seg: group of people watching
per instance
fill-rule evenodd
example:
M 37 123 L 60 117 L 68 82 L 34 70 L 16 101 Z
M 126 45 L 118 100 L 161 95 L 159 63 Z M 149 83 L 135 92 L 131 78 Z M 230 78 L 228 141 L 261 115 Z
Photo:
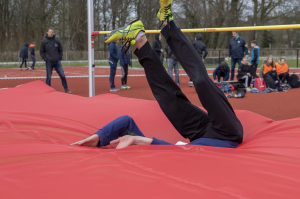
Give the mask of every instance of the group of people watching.
M 255 39 L 251 43 L 252 50 L 250 62 L 248 64 L 248 49 L 245 40 L 239 36 L 238 32 L 234 31 L 232 33 L 233 37 L 230 42 L 227 60 L 231 57 L 231 69 L 225 61 L 221 63 L 213 72 L 213 77 L 216 82 L 220 82 L 222 77 L 224 82 L 229 80 L 229 72 L 231 71 L 230 80 L 234 79 L 235 66 L 237 62 L 239 65 L 237 77 L 238 81 L 245 83 L 245 87 L 249 88 L 251 82 L 258 77 L 256 74 L 257 67 L 259 63 L 259 48 Z M 49 28 L 45 39 L 42 41 L 40 53 L 43 59 L 46 63 L 47 73 L 47 78 L 46 82 L 50 87 L 53 67 L 54 67 L 62 79 L 62 83 L 66 92 L 70 93 L 60 62 L 62 58 L 62 48 L 60 42 L 55 38 L 53 28 Z M 109 59 L 110 69 L 110 91 L 117 91 L 121 90 L 115 87 L 114 80 L 119 60 L 122 68 L 121 89 L 131 89 L 127 84 L 128 66 L 132 66 L 129 49 L 126 53 L 124 49 L 125 43 L 123 41 L 119 51 L 116 45 L 117 42 L 112 42 L 108 44 L 109 46 L 109 51 L 110 55 Z M 272 79 L 274 82 L 279 81 L 284 84 L 287 84 L 289 79 L 289 69 L 285 58 L 281 58 L 279 62 L 275 62 L 273 56 L 269 56 L 260 69 L 259 75 L 267 82 Z M 36 62 L 35 55 L 34 44 L 25 43 L 24 47 L 22 48 L 19 56 L 22 58 L 22 62 L 20 66 L 21 71 L 24 63 L 26 69 L 35 70 L 34 67 Z M 180 86 L 179 77 L 179 62 L 169 46 L 165 45 L 165 50 L 167 54 L 167 59 L 168 73 L 173 80 L 173 67 L 175 71 L 175 83 Z M 202 34 L 197 34 L 193 43 L 193 47 L 203 60 L 205 59 L 208 53 L 206 46 L 202 41 Z M 161 40 L 161 34 L 156 34 L 152 46 L 152 47 L 163 64 L 164 58 Z M 30 56 L 33 62 L 31 67 L 27 68 L 28 50 L 29 45 L 30 47 Z M 192 78 L 188 85 L 193 86 Z M 54 45 L 51 47 L 52 41 Z M 49 57 L 53 57 L 50 61 Z
M 231 57 L 231 72 L 230 81 L 234 80 L 235 66 L 237 62 L 239 64 L 238 73 L 236 77 L 239 82 L 244 82 L 247 89 L 250 90 L 250 85 L 253 80 L 258 77 L 256 73 L 259 62 L 259 48 L 255 40 L 251 41 L 252 52 L 251 54 L 250 63 L 248 63 L 248 49 L 245 40 L 241 37 L 240 37 L 236 31 L 232 32 L 233 36 L 230 42 L 229 46 L 229 50 L 227 60 Z M 282 58 L 277 62 L 275 62 L 273 56 L 270 55 L 261 67 L 259 73 L 260 77 L 264 79 L 268 88 L 268 81 L 274 81 L 274 85 L 276 81 L 276 83 L 287 84 L 289 79 L 289 68 L 286 62 L 286 58 Z M 220 82 L 223 76 L 223 81 L 229 81 L 229 74 L 230 68 L 224 60 L 214 71 L 213 76 L 215 82 Z

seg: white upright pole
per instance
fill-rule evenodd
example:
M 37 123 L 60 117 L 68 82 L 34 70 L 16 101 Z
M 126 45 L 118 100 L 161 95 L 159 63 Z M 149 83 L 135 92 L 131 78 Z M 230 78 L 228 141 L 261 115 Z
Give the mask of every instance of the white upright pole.
M 95 96 L 95 88 L 94 71 L 94 35 L 92 35 L 92 34 L 94 30 L 94 23 L 93 16 L 94 18 L 93 11 L 93 0 L 87 0 L 87 6 L 88 24 L 88 55 L 89 73 L 89 97 L 91 97 Z

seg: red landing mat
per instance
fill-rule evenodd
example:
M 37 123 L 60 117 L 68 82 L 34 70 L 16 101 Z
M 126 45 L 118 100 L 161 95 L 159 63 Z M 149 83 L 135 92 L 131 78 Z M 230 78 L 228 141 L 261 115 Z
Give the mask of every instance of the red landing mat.
M 164 115 L 155 101 L 151 101 L 121 97 L 111 94 L 100 95 L 92 98 L 87 98 L 58 92 L 38 80 L 15 88 L 0 90 L 0 198 L 52 198 L 150 198 L 256 198 L 300 198 L 300 118 L 277 122 L 248 111 L 236 111 L 237 115 L 243 124 L 245 133 L 244 143 L 235 149 L 199 146 L 133 146 L 118 150 L 71 146 L 69 144 L 93 134 L 96 130 L 117 117 L 124 115 L 128 115 L 132 117 L 145 135 L 149 137 L 156 137 L 174 143 L 182 139 Z

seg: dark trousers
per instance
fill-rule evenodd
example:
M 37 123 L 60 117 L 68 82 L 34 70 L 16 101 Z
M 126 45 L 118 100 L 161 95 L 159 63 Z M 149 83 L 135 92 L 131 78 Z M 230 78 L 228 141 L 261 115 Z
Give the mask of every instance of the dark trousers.
M 270 71 L 265 74 L 264 75 L 264 76 L 269 75 L 273 78 L 274 81 L 280 80 L 279 79 L 277 75 L 277 72 L 273 70 L 271 71 Z
M 193 47 L 172 20 L 161 32 L 165 38 L 169 46 L 188 75 L 193 81 L 198 96 L 203 106 L 207 111 L 207 113 L 198 107 L 192 104 L 182 92 L 181 90 L 168 74 L 162 64 L 158 56 L 148 42 L 141 48 L 134 52 L 139 59 L 140 64 L 144 67 L 146 77 L 153 94 L 165 115 L 180 134 L 191 141 L 200 138 L 210 138 L 222 140 L 226 140 L 241 143 L 243 139 L 243 128 L 235 113 L 227 99 L 223 93 L 213 82 L 209 77 L 202 59 Z
M 232 58 L 231 61 L 231 78 L 229 79 L 233 80 L 235 75 L 234 76 L 235 72 L 235 67 L 237 62 L 238 64 L 238 68 L 241 64 L 242 58 Z
M 33 62 L 31 67 L 32 67 L 33 70 L 36 62 L 36 60 L 34 56 L 33 56 L 31 56 L 31 58 Z
M 20 66 L 21 69 L 23 65 L 25 62 L 25 68 L 27 68 L 27 59 L 26 58 L 22 58 L 22 62 Z
M 257 63 L 253 63 L 253 64 L 251 68 L 251 76 L 255 78 L 258 78 L 257 74 L 256 76 L 257 67 Z
M 289 73 L 287 72 L 285 73 L 283 73 L 278 76 L 281 81 L 284 82 L 286 81 L 287 83 L 289 80 Z
M 56 62 L 47 62 L 46 65 L 46 70 L 47 74 L 46 83 L 47 85 L 51 86 L 51 78 L 53 69 L 54 67 L 56 71 L 59 75 L 61 79 L 63 87 L 65 88 L 63 89 L 68 89 L 66 78 L 61 64 L 61 61 L 60 60 Z
M 110 77 L 109 79 L 111 88 L 115 88 L 114 79 L 116 74 L 117 66 L 117 62 L 115 62 L 109 61 L 110 67 Z
M 225 75 L 225 72 L 221 70 L 218 70 L 217 73 L 217 78 L 219 83 L 221 79 L 221 78 L 222 76 L 224 80 Z
M 128 71 L 128 64 L 124 64 L 124 66 L 122 66 L 122 75 L 121 82 L 122 80 L 122 85 L 127 85 L 127 81 Z

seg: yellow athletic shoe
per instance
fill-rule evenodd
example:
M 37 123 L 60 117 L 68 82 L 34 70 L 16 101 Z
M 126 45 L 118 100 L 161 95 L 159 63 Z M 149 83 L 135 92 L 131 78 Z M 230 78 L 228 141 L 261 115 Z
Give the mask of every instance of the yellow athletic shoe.
M 121 40 L 126 41 L 131 43 L 132 45 L 136 43 L 135 39 L 137 35 L 140 31 L 145 31 L 143 23 L 138 19 L 132 21 L 127 25 L 126 25 L 123 27 L 116 30 L 111 31 L 111 32 L 106 38 L 105 43 L 109 43 L 117 40 Z
M 166 21 L 168 22 L 173 19 L 172 10 L 172 4 L 173 0 L 161 0 L 159 1 L 160 7 L 160 8 L 157 13 L 157 15 L 158 19 L 162 22 Z

